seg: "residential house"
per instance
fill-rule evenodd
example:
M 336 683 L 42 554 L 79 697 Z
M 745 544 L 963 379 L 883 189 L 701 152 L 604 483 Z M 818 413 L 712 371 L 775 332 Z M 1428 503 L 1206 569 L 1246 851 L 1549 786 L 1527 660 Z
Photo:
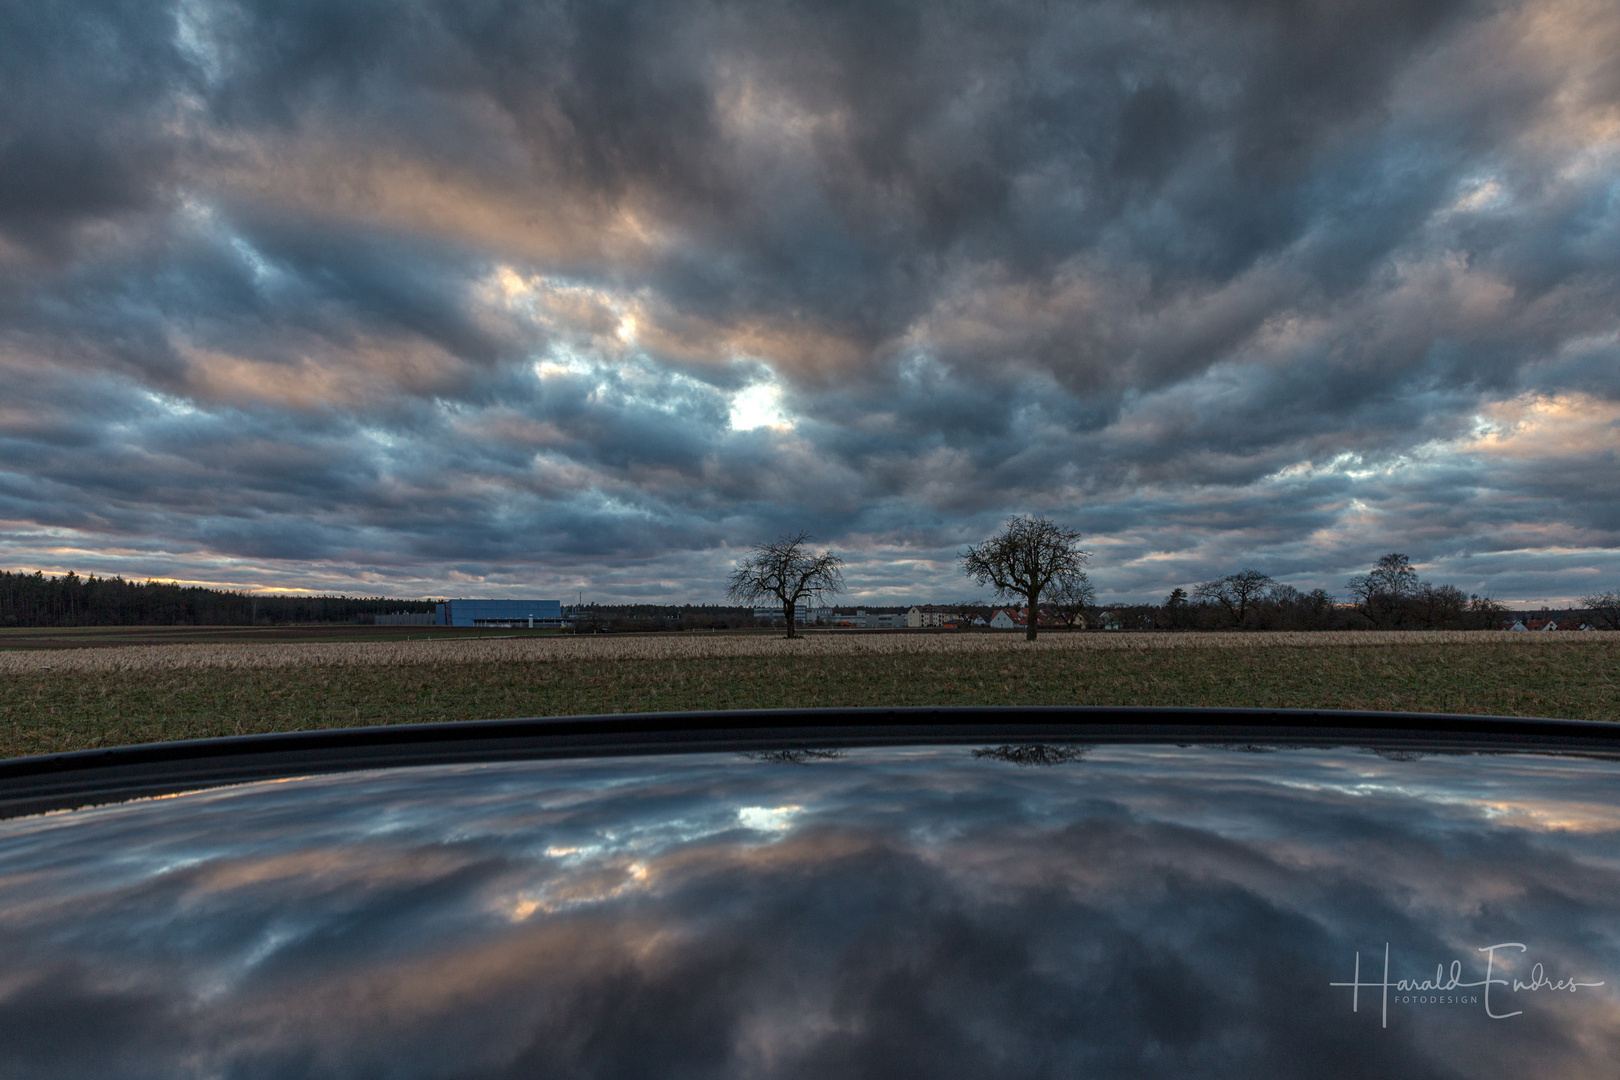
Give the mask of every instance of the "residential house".
M 913 628 L 938 628 L 955 621 L 959 617 L 954 613 L 946 611 L 933 605 L 913 606 L 906 615 L 906 626 Z
M 990 627 L 1000 629 L 1026 629 L 1028 624 L 1027 606 L 1023 608 L 998 610 L 989 623 Z M 1066 625 L 1060 616 L 1044 611 L 1038 616 L 1037 627 L 1061 628 Z

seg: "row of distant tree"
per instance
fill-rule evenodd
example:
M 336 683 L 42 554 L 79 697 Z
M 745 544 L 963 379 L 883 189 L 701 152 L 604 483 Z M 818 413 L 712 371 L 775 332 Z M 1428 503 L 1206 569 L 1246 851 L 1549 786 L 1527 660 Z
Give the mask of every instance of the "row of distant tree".
M 1173 628 L 1230 626 L 1263 629 L 1489 629 L 1502 627 L 1510 615 L 1506 606 L 1488 596 L 1466 594 L 1456 586 L 1423 581 L 1405 554 L 1391 553 L 1381 557 L 1369 573 L 1352 577 L 1347 583 L 1348 596 L 1344 602 L 1322 588 L 1305 593 L 1251 568 L 1198 584 L 1190 596 L 1182 589 L 1173 590 L 1152 622 Z M 1581 598 L 1582 610 L 1594 626 L 1620 631 L 1620 592 L 1610 591 Z
M 1322 588 L 1303 592 L 1251 567 L 1197 584 L 1191 591 L 1176 587 L 1161 605 L 1128 605 L 1112 609 L 1113 622 L 1124 627 L 1150 629 L 1264 629 L 1289 630 L 1376 629 L 1490 629 L 1504 626 L 1508 608 L 1490 597 L 1464 593 L 1455 586 L 1422 581 L 1406 554 L 1392 553 L 1381 557 L 1369 573 L 1350 578 L 1346 603 Z M 1025 619 L 1026 636 L 1034 641 L 1040 623 L 1082 626 L 1095 611 L 1095 593 L 1085 569 L 1092 553 L 1079 549 L 1080 533 L 1040 517 L 1014 517 L 984 543 L 968 547 L 958 558 L 964 575 L 1039 617 Z M 738 600 L 770 600 L 781 605 L 791 638 L 795 605 L 825 598 L 842 590 L 841 559 L 832 552 L 811 550 L 806 533 L 756 545 L 733 570 L 729 593 Z M 1620 592 L 1610 591 L 1582 598 L 1587 616 L 1601 627 L 1620 631 Z
M 1183 589 L 1174 590 L 1163 605 L 1167 621 L 1172 625 L 1251 627 L 1261 629 L 1485 629 L 1501 627 L 1507 607 L 1487 596 L 1465 594 L 1454 586 L 1421 581 L 1406 555 L 1394 553 L 1382 557 L 1371 572 L 1348 581 L 1349 599 L 1345 604 L 1323 588 L 1304 593 L 1251 568 L 1197 584 L 1189 597 Z
M 305 623 L 369 623 L 376 615 L 401 611 L 432 612 L 433 602 L 337 596 L 261 596 L 202 587 L 67 574 L 57 577 L 0 571 L 0 626 L 35 627 L 167 625 L 267 625 Z

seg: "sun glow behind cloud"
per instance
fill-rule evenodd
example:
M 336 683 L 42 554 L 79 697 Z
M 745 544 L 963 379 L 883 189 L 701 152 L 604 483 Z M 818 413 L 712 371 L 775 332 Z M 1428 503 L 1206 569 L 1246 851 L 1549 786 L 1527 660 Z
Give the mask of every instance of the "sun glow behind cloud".
M 732 429 L 740 431 L 749 431 L 764 427 L 780 430 L 788 430 L 794 426 L 784 411 L 781 390 L 775 383 L 764 382 L 753 384 L 731 396 L 729 422 Z

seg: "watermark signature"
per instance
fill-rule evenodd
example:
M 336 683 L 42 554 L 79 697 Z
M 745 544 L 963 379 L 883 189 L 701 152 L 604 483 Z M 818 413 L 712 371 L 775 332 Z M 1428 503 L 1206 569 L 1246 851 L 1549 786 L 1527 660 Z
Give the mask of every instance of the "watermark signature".
M 1542 963 L 1533 964 L 1527 982 L 1497 974 L 1496 955 L 1498 950 L 1528 951 L 1523 943 L 1509 942 L 1482 947 L 1476 951 L 1486 954 L 1485 978 L 1472 981 L 1463 981 L 1461 961 L 1453 960 L 1448 970 L 1443 964 L 1437 964 L 1434 978 L 1420 980 L 1402 979 L 1391 981 L 1389 977 L 1390 952 L 1386 941 L 1382 979 L 1378 981 L 1362 981 L 1360 977 L 1360 953 L 1356 953 L 1354 977 L 1352 982 L 1330 982 L 1331 987 L 1353 987 L 1352 1011 L 1359 1011 L 1359 990 L 1376 988 L 1381 990 L 1382 1027 L 1387 1028 L 1390 992 L 1395 990 L 1397 1002 L 1482 1004 L 1491 1019 L 1501 1020 L 1521 1015 L 1523 1011 L 1499 1012 L 1494 1010 L 1491 996 L 1493 987 L 1503 988 L 1512 993 L 1550 990 L 1574 993 L 1580 989 L 1604 986 L 1603 982 L 1584 982 L 1569 978 L 1556 980 L 1546 975 Z

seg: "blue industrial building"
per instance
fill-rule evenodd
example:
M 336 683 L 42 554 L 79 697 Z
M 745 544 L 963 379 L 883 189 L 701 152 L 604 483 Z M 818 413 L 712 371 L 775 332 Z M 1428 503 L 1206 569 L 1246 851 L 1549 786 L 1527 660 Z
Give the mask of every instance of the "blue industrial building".
M 436 625 L 466 627 L 559 627 L 568 625 L 562 613 L 559 600 L 469 599 L 454 599 L 436 605 Z

